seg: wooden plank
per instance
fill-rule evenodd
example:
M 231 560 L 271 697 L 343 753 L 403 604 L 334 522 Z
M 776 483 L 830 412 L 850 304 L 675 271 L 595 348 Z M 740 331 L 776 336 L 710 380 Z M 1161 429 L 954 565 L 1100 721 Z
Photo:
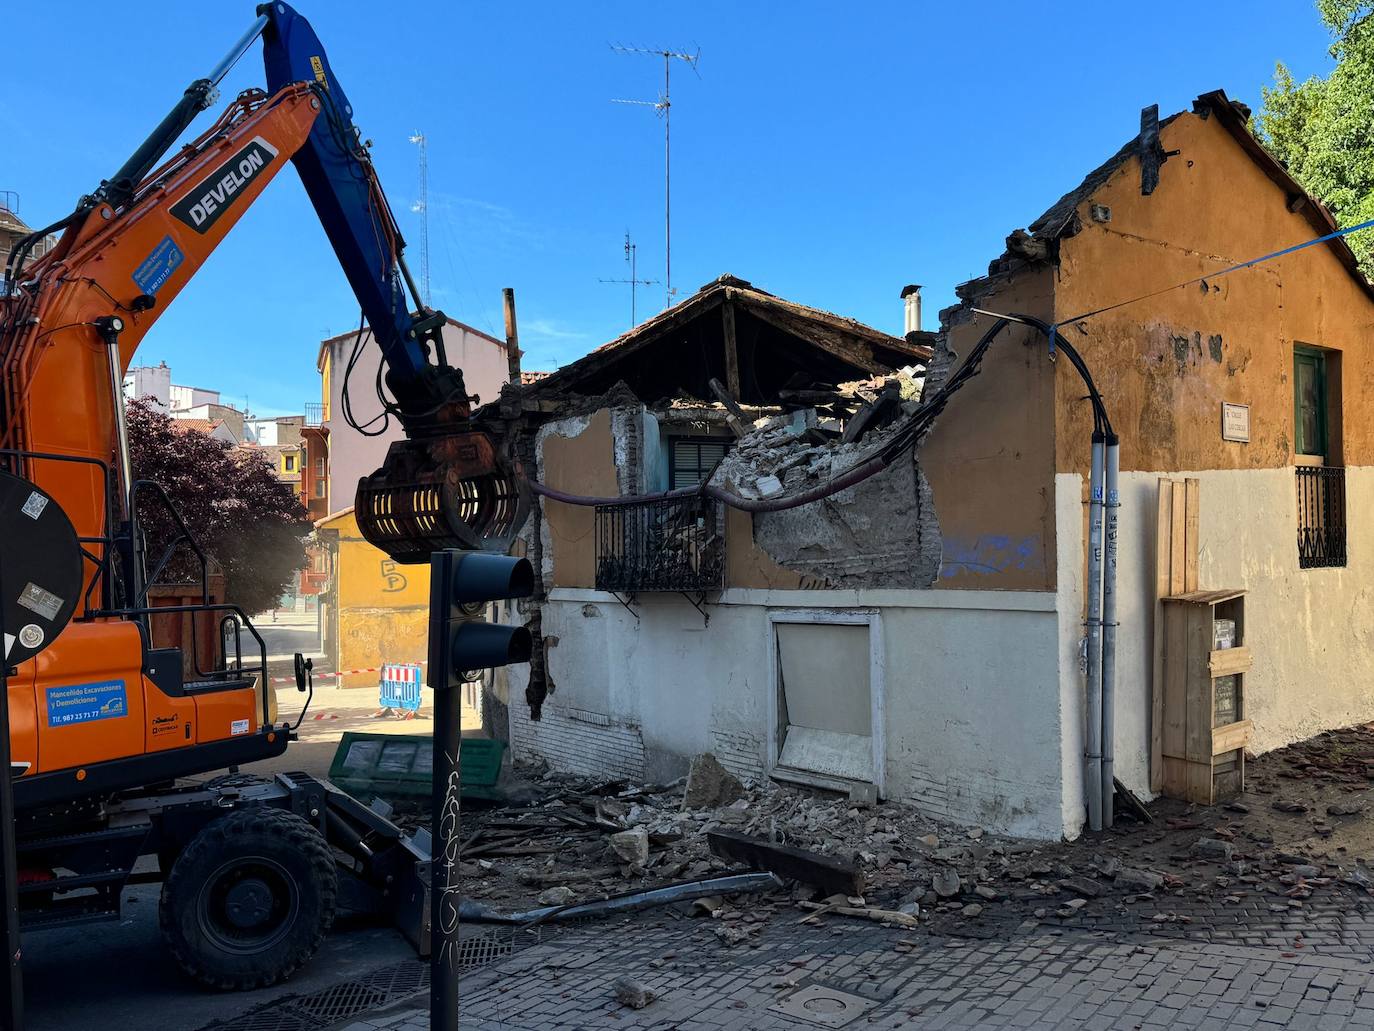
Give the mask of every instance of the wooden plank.
M 715 829 L 707 831 L 708 847 L 713 854 L 722 858 L 742 862 L 755 869 L 769 871 L 782 878 L 800 881 L 818 888 L 826 895 L 837 893 L 852 896 L 862 894 L 862 875 L 854 861 L 846 861 L 834 856 L 825 856 L 727 830 Z
M 1242 749 L 1248 745 L 1252 724 L 1250 720 L 1242 720 L 1237 722 L 1212 729 L 1212 755 L 1217 756 L 1238 749 Z
M 518 340 L 518 329 L 513 288 L 503 288 L 502 293 L 508 365 L 508 382 L 517 387 L 521 385 L 521 352 Z
M 1167 797 L 1178 799 L 1186 798 L 1187 788 L 1187 770 L 1188 764 L 1185 759 L 1165 755 L 1162 759 L 1161 765 L 1162 771 L 1162 793 Z
M 1212 765 L 1209 757 L 1205 762 L 1189 762 L 1187 769 L 1187 788 L 1184 798 L 1193 804 L 1210 805 L 1214 803 L 1214 787 Z
M 1163 721 L 1163 614 L 1160 599 L 1169 593 L 1168 557 L 1170 553 L 1170 515 L 1171 489 L 1167 478 L 1159 478 L 1158 485 L 1157 518 L 1155 549 L 1156 583 L 1153 616 L 1152 686 L 1150 736 L 1150 763 L 1149 772 L 1151 793 L 1160 794 L 1163 789 L 1162 737 Z
M 1226 649 L 1215 650 L 1210 653 L 1209 662 L 1209 669 L 1213 678 L 1249 672 L 1252 666 L 1252 654 L 1248 647 L 1243 646 Z
M 1184 676 L 1187 694 L 1186 737 L 1185 753 L 1190 762 L 1207 764 L 1210 779 L 1211 744 L 1211 731 L 1213 719 L 1212 679 L 1208 667 L 1212 641 L 1212 609 L 1208 606 L 1178 607 L 1186 623 L 1186 642 L 1187 656 Z
M 1157 522 L 1155 552 L 1156 578 L 1156 599 L 1171 595 L 1169 561 L 1171 550 L 1171 529 L 1172 493 L 1171 481 L 1161 477 L 1158 482 Z
M 1171 485 L 1172 492 L 1171 513 L 1170 554 L 1170 595 L 1175 596 L 1183 594 L 1189 590 L 1185 582 L 1186 512 L 1186 498 L 1184 482 L 1174 481 Z
M 1243 596 L 1248 592 L 1243 588 L 1225 588 L 1194 591 L 1168 595 L 1165 600 L 1173 602 L 1181 602 L 1196 605 L 1214 605 Z
M 1165 605 L 1163 610 L 1164 622 L 1163 681 L 1162 756 L 1181 758 L 1186 757 L 1186 680 L 1187 658 L 1186 609 L 1180 606 Z
M 1198 572 L 1200 545 L 1199 537 L 1200 529 L 1200 480 L 1188 477 L 1185 481 L 1185 498 L 1184 591 L 1198 591 Z
M 726 381 L 726 387 L 732 399 L 736 401 L 741 399 L 741 388 L 736 334 L 734 302 L 728 299 L 722 306 L 722 316 Z

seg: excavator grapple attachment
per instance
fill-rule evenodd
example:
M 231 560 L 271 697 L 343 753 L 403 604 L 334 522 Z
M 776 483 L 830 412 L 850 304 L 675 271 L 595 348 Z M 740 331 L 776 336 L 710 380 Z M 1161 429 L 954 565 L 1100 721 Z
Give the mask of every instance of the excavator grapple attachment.
M 523 482 L 498 461 L 492 440 L 482 432 L 468 432 L 393 442 L 381 468 L 359 482 L 355 502 L 355 516 L 364 537 L 398 562 L 410 564 L 428 562 L 433 551 L 444 549 L 507 551 L 529 509 L 528 491 Z

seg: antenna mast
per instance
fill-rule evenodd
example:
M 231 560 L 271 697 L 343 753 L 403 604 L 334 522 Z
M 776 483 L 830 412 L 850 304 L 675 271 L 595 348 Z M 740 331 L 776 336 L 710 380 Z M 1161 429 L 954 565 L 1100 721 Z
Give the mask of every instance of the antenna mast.
M 420 130 L 416 130 L 408 139 L 418 147 L 419 172 L 419 198 L 410 210 L 421 215 L 421 272 L 422 302 L 428 308 L 431 303 L 428 210 L 427 200 L 428 184 L 427 139 Z
M 683 61 L 696 72 L 700 54 L 700 47 L 693 53 L 673 51 L 665 48 L 648 48 L 632 47 L 619 44 L 611 44 L 611 48 L 618 53 L 661 57 L 664 61 L 664 88 L 658 100 L 653 102 L 648 101 L 615 99 L 611 102 L 653 107 L 664 120 L 665 126 L 665 270 L 666 306 L 671 306 L 675 292 L 672 286 L 671 273 L 671 188 L 670 73 L 673 59 Z
M 637 325 L 636 294 L 638 285 L 652 285 L 658 282 L 651 280 L 638 280 L 637 275 L 637 245 L 632 243 L 630 235 L 627 230 L 624 244 L 625 260 L 630 267 L 630 279 L 599 279 L 603 283 L 631 284 L 631 330 Z

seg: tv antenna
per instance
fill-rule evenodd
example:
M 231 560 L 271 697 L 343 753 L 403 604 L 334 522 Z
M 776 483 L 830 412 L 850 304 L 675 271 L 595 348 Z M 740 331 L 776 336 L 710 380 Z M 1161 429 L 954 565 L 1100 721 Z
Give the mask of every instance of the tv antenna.
M 700 53 L 699 47 L 692 53 L 674 51 L 664 48 L 641 48 L 612 43 L 611 48 L 620 54 L 636 54 L 662 58 L 664 62 L 664 88 L 657 101 L 615 99 L 611 102 L 651 107 L 663 118 L 665 125 L 665 280 L 667 307 L 672 305 L 675 292 L 671 280 L 671 190 L 670 73 L 673 60 L 679 60 L 687 64 L 700 77 L 697 69 Z
M 638 285 L 654 285 L 658 281 L 650 280 L 638 280 L 637 275 L 637 245 L 632 242 L 630 235 L 627 230 L 624 244 L 625 260 L 630 268 L 630 279 L 599 279 L 601 283 L 629 284 L 631 288 L 631 330 L 637 324 L 636 295 Z
M 409 142 L 417 145 L 419 166 L 419 197 L 410 210 L 421 215 L 421 269 L 422 303 L 429 308 L 431 301 L 428 218 L 428 197 L 427 137 L 417 129 L 409 138 Z

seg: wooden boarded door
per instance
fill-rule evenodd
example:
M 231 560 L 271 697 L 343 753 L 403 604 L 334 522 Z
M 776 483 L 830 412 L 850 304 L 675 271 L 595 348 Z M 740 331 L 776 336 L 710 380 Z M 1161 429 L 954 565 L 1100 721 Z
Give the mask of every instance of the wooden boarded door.
M 1152 689 L 1150 787 L 1153 793 L 1160 794 L 1163 784 L 1162 739 L 1163 721 L 1163 672 L 1160 658 L 1163 651 L 1163 627 L 1162 598 L 1198 591 L 1200 482 L 1196 477 L 1178 480 L 1159 478 L 1154 615 L 1154 646 L 1152 654 Z

